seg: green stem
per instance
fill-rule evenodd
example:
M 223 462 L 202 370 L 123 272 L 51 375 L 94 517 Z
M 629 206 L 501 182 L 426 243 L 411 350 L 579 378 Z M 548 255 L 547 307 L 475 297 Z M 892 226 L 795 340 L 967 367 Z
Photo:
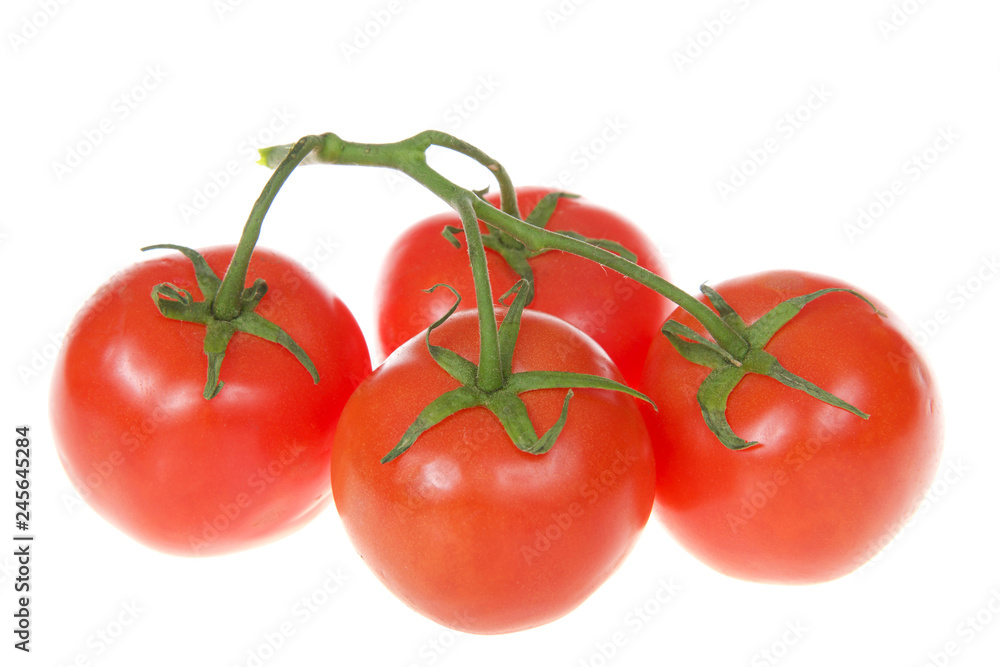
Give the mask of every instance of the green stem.
M 501 164 L 476 147 L 451 135 L 436 131 L 429 131 L 424 133 L 425 140 L 430 141 L 432 145 L 448 148 L 475 160 L 492 172 L 495 176 L 499 186 L 500 194 L 500 209 L 514 218 L 520 218 L 520 212 L 518 208 L 516 190 L 509 175 Z
M 484 223 L 505 233 L 521 242 L 531 251 L 560 250 L 597 262 L 657 292 L 694 316 L 721 346 L 736 359 L 742 358 L 749 350 L 748 343 L 706 304 L 654 273 L 612 252 L 571 237 L 528 224 L 519 218 L 516 211 L 516 198 L 512 195 L 513 187 L 506 173 L 498 163 L 480 150 L 458 139 L 437 131 L 428 131 L 399 142 L 387 144 L 369 144 L 344 141 L 334 134 L 322 134 L 323 146 L 309 162 L 391 168 L 405 173 L 457 210 L 465 202 L 471 201 L 476 214 Z M 501 186 L 502 210 L 498 210 L 473 193 L 456 185 L 431 168 L 426 162 L 426 150 L 433 145 L 450 148 L 475 159 L 493 172 Z M 270 165 L 285 155 L 283 146 L 262 151 L 264 163 Z
M 245 287 L 249 263 L 255 246 L 259 238 L 264 217 L 278 192 L 296 166 L 320 144 L 320 137 L 308 136 L 302 138 L 292 147 L 287 156 L 275 170 L 254 205 L 244 228 L 241 238 L 223 278 L 212 307 L 214 316 L 218 319 L 226 321 L 232 320 L 239 316 L 242 311 L 242 303 L 241 296 Z
M 480 333 L 480 351 L 476 385 L 485 392 L 495 391 L 503 386 L 504 380 L 501 368 L 500 344 L 496 317 L 493 302 L 486 255 L 478 220 L 471 199 L 459 202 L 458 211 L 463 222 L 475 287 Z
M 786 369 L 763 348 L 773 335 L 813 299 L 842 289 L 830 288 L 784 301 L 749 326 L 715 290 L 701 286 L 710 306 L 627 258 L 572 232 L 552 232 L 532 217 L 521 221 L 512 182 L 502 166 L 477 148 L 442 132 L 430 131 L 393 144 L 363 144 L 347 142 L 332 134 L 302 139 L 293 147 L 278 146 L 261 151 L 262 163 L 286 172 L 276 185 L 318 145 L 318 150 L 305 162 L 382 167 L 401 170 L 450 205 L 462 219 L 474 280 L 480 328 L 480 362 L 474 371 L 472 362 L 430 343 L 430 332 L 452 314 L 459 303 L 427 330 L 427 348 L 440 366 L 463 385 L 464 394 L 441 409 L 448 414 L 477 404 L 488 408 L 499 418 L 510 438 L 523 452 L 540 453 L 546 452 L 565 424 L 571 391 L 567 394 L 560 419 L 539 439 L 518 393 L 550 386 L 596 387 L 607 379 L 587 376 L 582 378 L 512 372 L 511 362 L 522 310 L 527 302 L 526 279 L 519 283 L 517 295 L 498 331 L 490 286 L 484 238 L 480 230 L 480 220 L 492 230 L 487 239 L 513 239 L 532 255 L 551 250 L 567 252 L 601 264 L 661 294 L 697 319 L 714 339 L 714 343 L 684 325 L 669 319 L 661 331 L 682 357 L 712 369 L 696 394 L 705 422 L 727 448 L 740 449 L 755 445 L 735 435 L 726 418 L 727 399 L 746 373 L 766 375 L 822 401 L 867 419 L 869 415 Z M 495 174 L 501 189 L 501 208 L 494 208 L 478 194 L 454 184 L 427 165 L 426 151 L 437 144 L 475 159 Z M 442 417 L 435 412 L 417 419 L 387 459 L 408 447 L 417 436 Z M 161 289 L 168 300 L 177 290 L 168 286 Z M 846 289 L 870 304 L 862 295 Z M 261 216 L 269 203 L 266 199 Z
M 497 210 L 486 202 L 476 204 L 476 214 L 486 224 L 500 229 L 523 244 L 532 252 L 543 250 L 559 250 L 574 254 L 599 263 L 655 291 L 673 302 L 696 318 L 720 345 L 739 360 L 750 349 L 746 341 L 706 304 L 654 273 L 614 253 L 576 238 L 524 223 Z

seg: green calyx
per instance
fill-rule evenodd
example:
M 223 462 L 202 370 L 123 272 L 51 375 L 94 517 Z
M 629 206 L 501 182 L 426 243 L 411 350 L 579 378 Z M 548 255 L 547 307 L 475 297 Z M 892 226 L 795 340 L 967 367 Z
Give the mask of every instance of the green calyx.
M 746 350 L 733 353 L 677 321 L 671 320 L 663 325 L 662 332 L 675 349 L 687 360 L 712 369 L 699 388 L 697 398 L 706 425 L 727 448 L 734 450 L 745 449 L 760 443 L 746 441 L 735 434 L 726 417 L 726 410 L 730 394 L 746 374 L 753 373 L 768 376 L 792 388 L 806 393 L 816 399 L 866 419 L 869 415 L 825 390 L 785 369 L 775 357 L 763 349 L 773 336 L 811 301 L 833 292 L 847 292 L 867 303 L 877 315 L 884 315 L 869 300 L 856 291 L 844 288 L 828 288 L 784 301 L 752 324 L 748 326 L 719 293 L 704 284 L 701 289 L 720 316 L 747 344 Z
M 527 282 L 527 304 L 534 299 L 535 283 L 532 268 L 528 260 L 553 250 L 547 247 L 532 252 L 521 242 L 509 234 L 497 228 L 490 227 L 482 237 L 484 246 L 498 254 L 518 276 Z M 524 222 L 540 229 L 546 228 L 561 198 L 578 198 L 578 195 L 561 192 L 551 192 L 542 197 L 524 220 Z M 569 230 L 561 230 L 554 233 L 579 240 L 614 253 L 632 262 L 637 262 L 637 256 L 618 242 L 605 239 L 589 238 Z M 457 236 L 465 231 L 461 227 L 446 226 L 442 232 L 443 237 L 456 248 L 462 248 Z
M 495 415 L 516 447 L 525 452 L 538 455 L 549 452 L 565 425 L 574 388 L 593 388 L 617 391 L 651 402 L 645 395 L 609 378 L 585 374 L 555 371 L 536 371 L 512 372 L 513 356 L 524 307 L 527 303 L 527 282 L 521 279 L 506 296 L 515 295 L 499 327 L 499 366 L 502 382 L 497 389 L 483 389 L 481 380 L 480 366 L 449 349 L 431 343 L 431 332 L 441 325 L 456 311 L 462 297 L 448 285 L 434 285 L 428 292 L 444 287 L 452 291 L 457 298 L 447 313 L 427 329 L 425 339 L 428 351 L 437 364 L 462 385 L 431 401 L 408 428 L 393 449 L 380 460 L 386 464 L 401 455 L 415 443 L 421 434 L 455 413 L 474 407 L 484 407 Z M 541 436 L 537 435 L 528 415 L 526 406 L 519 394 L 539 389 L 567 389 L 560 416 Z
M 155 286 L 152 291 L 153 300 L 162 315 L 174 320 L 197 323 L 205 326 L 204 351 L 208 358 L 208 372 L 203 394 L 204 398 L 213 399 L 225 385 L 220 379 L 220 370 L 229 342 L 237 331 L 256 336 L 280 345 L 290 351 L 312 376 L 314 383 L 319 383 L 318 372 L 307 354 L 283 329 L 256 313 L 255 309 L 267 292 L 266 282 L 260 278 L 239 294 L 239 313 L 233 319 L 222 319 L 215 312 L 216 300 L 223 281 L 214 273 L 205 260 L 197 251 L 186 247 L 168 244 L 147 246 L 141 250 L 166 249 L 178 250 L 192 262 L 199 288 L 205 299 L 201 301 L 194 301 L 190 293 L 169 283 L 163 283 Z
M 229 343 L 236 332 L 247 333 L 281 345 L 291 352 L 312 376 L 314 383 L 320 382 L 317 370 L 305 352 L 286 332 L 254 311 L 267 292 L 266 282 L 260 278 L 246 288 L 247 271 L 267 212 L 276 195 L 295 167 L 316 150 L 335 153 L 337 146 L 322 142 L 319 137 L 307 136 L 283 151 L 282 159 L 254 204 L 225 275 L 220 279 L 197 251 L 182 246 L 167 244 L 148 246 L 141 250 L 172 249 L 183 253 L 193 264 L 196 280 L 205 300 L 194 301 L 189 292 L 168 283 L 157 285 L 152 289 L 152 299 L 163 316 L 176 320 L 201 324 L 206 327 L 204 350 L 208 358 L 208 375 L 203 395 L 207 400 L 216 397 L 224 384 L 220 379 L 221 366 Z

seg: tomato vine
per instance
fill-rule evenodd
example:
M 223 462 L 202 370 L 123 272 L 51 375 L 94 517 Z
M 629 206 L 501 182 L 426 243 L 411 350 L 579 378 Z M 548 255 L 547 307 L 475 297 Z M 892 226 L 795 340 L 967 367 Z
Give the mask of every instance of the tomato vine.
M 867 419 L 867 414 L 812 383 L 792 373 L 761 349 L 773 334 L 798 313 L 805 304 L 830 292 L 823 291 L 782 302 L 751 328 L 709 287 L 702 288 L 713 308 L 627 257 L 573 234 L 555 232 L 519 219 L 514 184 L 501 164 L 476 147 L 446 133 L 431 130 L 392 144 L 351 143 L 330 132 L 308 138 L 315 147 L 307 157 L 298 154 L 306 137 L 294 146 L 276 146 L 261 150 L 261 165 L 283 168 L 291 157 L 297 162 L 391 168 L 407 174 L 451 206 L 460 215 L 467 238 L 480 317 L 481 347 L 477 386 L 484 391 L 496 390 L 503 384 L 498 365 L 498 341 L 479 220 L 522 244 L 530 252 L 561 250 L 595 261 L 661 294 L 692 315 L 710 333 L 710 340 L 672 322 L 665 323 L 663 333 L 685 358 L 714 369 L 697 394 L 705 422 L 722 444 L 731 449 L 740 449 L 755 445 L 734 434 L 725 417 L 728 396 L 746 373 L 765 375 L 827 403 Z M 478 192 L 467 190 L 446 179 L 428 164 L 426 154 L 432 146 L 447 148 L 474 159 L 488 169 L 497 180 L 501 196 L 499 209 L 486 202 Z M 868 301 L 854 290 L 853 295 Z

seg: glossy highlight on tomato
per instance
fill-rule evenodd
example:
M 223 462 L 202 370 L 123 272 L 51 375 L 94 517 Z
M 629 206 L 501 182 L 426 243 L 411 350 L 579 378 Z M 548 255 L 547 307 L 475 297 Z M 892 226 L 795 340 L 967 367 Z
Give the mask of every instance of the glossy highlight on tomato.
M 347 307 L 318 283 L 304 268 L 276 253 L 258 248 L 251 259 L 248 279 L 265 278 L 270 290 L 255 311 L 285 329 L 311 357 L 321 378 L 318 384 L 288 350 L 260 338 L 239 333 L 232 338 L 222 368 L 223 389 L 210 401 L 201 396 L 206 377 L 205 326 L 163 318 L 150 296 L 153 286 L 167 281 L 201 299 L 191 262 L 177 252 L 130 266 L 107 282 L 86 303 L 72 323 L 53 373 L 50 408 L 58 454 L 75 488 L 94 510 L 128 535 L 157 550 L 177 555 L 206 556 L 241 550 L 271 541 L 302 527 L 330 503 L 329 473 L 330 439 L 344 403 L 357 384 L 370 373 L 370 358 L 362 333 Z M 232 246 L 207 249 L 202 254 L 217 275 L 222 276 L 234 251 Z
M 655 513 L 684 547 L 711 567 L 730 576 L 760 582 L 797 584 L 821 582 L 841 577 L 868 562 L 906 522 L 933 481 L 941 457 L 943 427 L 940 403 L 929 369 L 894 316 L 879 316 L 859 298 L 841 291 L 813 300 L 764 346 L 791 372 L 807 379 L 871 415 L 867 421 L 760 375 L 746 375 L 729 397 L 727 417 L 738 436 L 762 444 L 735 452 L 724 447 L 705 426 L 695 394 L 710 369 L 684 360 L 662 335 L 653 341 L 639 388 L 659 406 L 659 413 L 643 408 L 656 453 L 657 487 Z M 786 299 L 830 287 L 847 287 L 836 280 L 801 272 L 776 270 L 724 282 L 714 287 L 749 324 Z M 688 314 L 677 311 L 671 317 L 703 333 L 703 329 Z
M 674 305 L 645 287 L 590 260 L 559 251 L 550 251 L 529 259 L 535 282 L 534 298 L 527 308 L 557 316 L 589 335 L 608 353 L 629 383 L 638 379 L 650 342 Z M 440 234 L 447 225 L 462 227 L 457 213 L 450 212 L 430 217 L 406 230 L 393 244 L 384 260 L 375 291 L 379 342 L 384 355 L 426 328 L 444 314 L 452 304 L 448 293 L 425 294 L 421 291 L 439 283 L 449 284 L 466 297 L 459 308 L 475 309 L 474 289 L 464 237 L 458 234 L 461 248 L 452 247 Z M 654 243 L 637 227 L 619 215 L 583 199 L 561 198 L 545 228 L 553 231 L 572 230 L 587 237 L 618 242 L 637 256 L 637 264 L 666 278 L 666 268 Z M 494 303 L 520 278 L 495 251 L 487 249 Z M 517 188 L 518 202 L 523 219 L 543 197 L 553 191 L 544 187 Z M 500 194 L 491 194 L 485 198 L 498 207 Z
M 539 456 L 517 450 L 493 413 L 479 407 L 460 411 L 425 432 L 405 453 L 385 464 L 379 463 L 430 400 L 459 386 L 430 356 L 423 336 L 417 336 L 399 348 L 360 385 L 345 407 L 333 444 L 331 475 L 335 504 L 350 539 L 365 562 L 394 595 L 428 618 L 451 628 L 482 634 L 508 633 L 548 623 L 575 609 L 615 571 L 633 547 L 651 512 L 654 489 L 653 452 L 635 398 L 615 391 L 577 388 L 570 400 L 567 421 L 552 450 Z M 591 339 L 558 318 L 528 310 L 524 312 L 512 370 L 566 370 L 621 379 L 612 361 Z M 476 311 L 458 312 L 432 333 L 433 343 L 475 360 L 479 346 Z M 543 432 L 559 418 L 566 390 L 542 389 L 522 394 L 536 432 Z

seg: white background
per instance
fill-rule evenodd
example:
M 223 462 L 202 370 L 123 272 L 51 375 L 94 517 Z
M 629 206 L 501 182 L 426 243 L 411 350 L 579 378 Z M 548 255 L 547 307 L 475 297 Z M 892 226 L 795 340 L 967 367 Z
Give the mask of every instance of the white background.
M 32 597 L 34 637 L 30 656 L 13 649 L 13 547 L 0 547 L 0 661 L 5 665 L 499 665 L 996 665 L 1000 651 L 1000 547 L 995 509 L 1000 501 L 1000 443 L 996 434 L 997 216 L 1000 4 L 988 1 L 849 0 L 833 3 L 769 0 L 687 2 L 383 0 L 344 3 L 201 0 L 194 2 L 7 0 L 0 18 L 4 148 L 0 259 L 4 297 L 1 431 L 8 442 L 0 468 L 13 469 L 14 426 L 32 426 L 35 551 Z M 948 420 L 942 475 L 915 519 L 872 564 L 840 581 L 809 587 L 773 587 L 727 580 L 683 553 L 654 521 L 623 568 L 581 608 L 552 625 L 510 636 L 482 637 L 450 633 L 410 611 L 376 581 L 348 544 L 332 506 L 302 532 L 270 546 L 225 558 L 190 560 L 160 555 L 128 540 L 78 501 L 55 456 L 46 410 L 51 361 L 74 311 L 113 272 L 141 259 L 140 246 L 168 242 L 196 247 L 235 241 L 268 171 L 253 164 L 252 148 L 329 130 L 355 141 L 395 141 L 430 127 L 453 132 L 503 161 L 518 184 L 557 182 L 641 224 L 667 255 L 673 281 L 686 289 L 767 268 L 791 267 L 835 275 L 880 298 L 914 329 L 941 385 Z M 301 260 L 347 302 L 372 342 L 374 274 L 390 237 L 443 205 L 418 187 L 373 170 L 310 166 L 295 173 L 272 208 L 260 242 Z M 0 502 L 0 540 L 13 545 L 13 474 L 7 472 Z M 489 185 L 488 174 L 460 163 L 443 165 L 467 188 Z M 864 229 L 857 225 L 860 207 L 874 213 Z M 626 640 L 608 657 L 615 632 Z M 719 183 L 740 184 L 724 197 Z M 666 603 L 665 583 L 678 590 Z

